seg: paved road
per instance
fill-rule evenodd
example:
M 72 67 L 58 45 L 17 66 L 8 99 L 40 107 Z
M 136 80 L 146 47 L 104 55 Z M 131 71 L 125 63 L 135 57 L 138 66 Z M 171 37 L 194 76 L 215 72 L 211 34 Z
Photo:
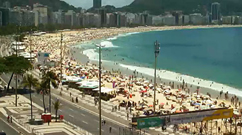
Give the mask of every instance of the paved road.
M 4 121 L 1 119 L 0 120 L 0 132 L 4 131 L 7 135 L 19 135 L 18 131 L 17 131 L 9 125 Z
M 64 115 L 64 118 L 65 120 L 70 122 L 93 134 L 98 134 L 99 132 L 99 117 L 95 115 L 80 108 L 78 108 L 65 101 L 61 99 L 59 99 L 61 102 L 61 107 L 58 114 Z M 107 121 L 105 125 L 102 126 L 102 130 L 103 134 L 108 135 L 117 135 L 122 132 L 123 132 L 123 127 L 115 123 L 105 120 Z M 34 93 L 33 96 L 33 102 L 39 104 L 37 105 L 43 106 L 43 104 L 42 95 Z M 49 97 L 45 96 L 46 105 L 48 106 L 48 98 Z M 56 101 L 57 99 L 56 97 L 52 96 L 52 102 Z M 109 133 L 109 128 L 112 127 L 112 131 L 113 132 Z M 29 95 L 23 95 L 28 98 L 29 98 Z M 52 108 L 53 113 L 54 112 L 54 108 Z M 121 130 L 122 130 L 122 131 L 118 131 Z

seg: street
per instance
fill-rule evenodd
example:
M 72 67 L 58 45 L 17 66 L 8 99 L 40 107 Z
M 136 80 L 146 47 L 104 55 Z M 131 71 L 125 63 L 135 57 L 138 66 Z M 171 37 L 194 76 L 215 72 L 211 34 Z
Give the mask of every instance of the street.
M 80 108 L 78 108 L 65 101 L 61 99 L 59 99 L 61 102 L 61 106 L 59 112 L 58 110 L 58 115 L 64 115 L 64 119 L 69 122 L 76 125 L 85 130 L 86 130 L 91 133 L 97 135 L 99 132 L 99 117 L 95 115 Z M 103 134 L 118 135 L 119 133 L 123 133 L 123 128 L 117 124 L 106 120 L 106 124 L 102 126 L 102 130 Z M 43 107 L 43 103 L 42 96 L 41 94 L 33 93 L 33 102 Z M 45 96 L 46 107 L 47 105 L 48 107 L 48 96 Z M 52 96 L 52 102 L 56 101 L 58 99 L 54 96 Z M 112 127 L 112 130 L 110 134 L 109 132 L 109 128 Z M 26 93 L 25 97 L 29 98 L 29 95 L 27 94 Z M 52 112 L 54 112 L 55 111 L 53 107 L 52 108 Z

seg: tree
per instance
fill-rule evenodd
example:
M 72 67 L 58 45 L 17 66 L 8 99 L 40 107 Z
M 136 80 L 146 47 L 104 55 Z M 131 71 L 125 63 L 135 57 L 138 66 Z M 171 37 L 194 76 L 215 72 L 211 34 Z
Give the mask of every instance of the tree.
M 43 104 L 44 109 L 44 113 L 46 113 L 45 99 L 44 97 L 47 92 L 48 87 L 47 86 L 46 82 L 42 80 L 40 84 L 39 90 L 43 91 L 42 92 Z
M 32 91 L 31 92 L 32 88 L 37 88 L 39 85 L 38 79 L 33 77 L 34 76 L 30 74 L 26 74 L 23 79 L 22 84 L 23 87 L 28 87 L 30 92 L 29 91 L 30 95 L 31 109 L 31 120 L 33 120 L 33 113 L 32 110 L 33 112 L 32 107 L 32 93 L 31 95 Z
M 58 111 L 60 108 L 60 103 L 59 99 L 57 99 L 54 104 L 54 106 L 56 117 L 56 123 L 57 121 L 57 117 Z
M 58 81 L 58 77 L 56 75 L 53 71 L 48 71 L 44 76 L 43 78 L 43 82 L 46 84 L 49 91 L 49 112 L 51 112 L 51 85 L 55 88 L 59 87 L 58 86 L 56 81 Z
M 3 63 L 5 63 L 5 59 L 2 57 L 0 57 L 0 74 L 1 74 L 7 71 L 7 68 L 5 64 Z
M 32 67 L 31 63 L 28 60 L 21 56 L 11 55 L 13 56 L 9 56 L 5 57 L 4 65 L 7 67 L 7 72 L 12 72 L 12 74 L 8 83 L 7 90 L 8 92 L 10 84 L 14 74 L 16 75 L 23 74 L 27 71 L 31 69 Z M 15 104 L 17 107 L 17 87 L 15 90 L 15 94 L 16 96 L 15 95 L 16 100 Z
M 23 42 L 24 40 L 25 34 L 22 34 L 18 35 L 14 37 L 15 41 L 19 42 Z

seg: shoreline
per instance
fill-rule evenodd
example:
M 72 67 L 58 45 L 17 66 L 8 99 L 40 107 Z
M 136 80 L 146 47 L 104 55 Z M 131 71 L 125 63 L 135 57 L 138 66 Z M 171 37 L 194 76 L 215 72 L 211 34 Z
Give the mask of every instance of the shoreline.
M 239 91 L 239 88 L 234 88 L 233 86 L 229 86 L 225 84 L 215 82 L 211 80 L 204 80 L 204 79 L 191 76 L 187 76 L 190 77 L 192 77 L 198 80 L 203 81 L 217 83 L 215 84 L 222 85 L 221 88 L 221 89 L 217 88 L 209 88 L 209 86 L 203 86 L 194 84 L 196 81 L 193 83 L 187 82 L 185 81 L 189 86 L 192 85 L 191 91 L 196 91 L 197 87 L 198 86 L 199 86 L 201 90 L 200 92 L 204 94 L 210 93 L 214 99 L 215 98 L 219 95 L 219 94 L 221 90 L 223 90 L 223 94 L 224 93 L 228 91 L 229 92 L 229 96 L 233 96 L 237 94 L 239 95 L 241 95 L 236 92 L 241 92 L 242 94 L 242 91 Z M 135 69 L 127 69 L 123 66 L 119 65 L 121 64 L 123 65 L 125 64 L 120 63 L 117 65 L 110 64 L 114 62 L 110 61 L 108 62 L 106 61 L 102 61 L 103 65 L 104 68 L 109 70 L 110 72 L 112 69 L 117 70 L 121 70 L 123 74 L 124 73 L 128 75 L 132 75 L 134 70 Z M 178 30 L 195 29 L 214 28 L 232 28 L 241 27 L 241 26 L 221 25 L 223 26 L 207 27 L 202 27 L 194 26 L 196 27 L 186 28 L 182 27 L 178 28 L 177 27 L 173 29 L 165 29 L 168 30 Z M 178 85 L 182 84 L 182 81 L 174 80 L 174 77 L 173 79 L 161 78 L 161 81 L 160 79 L 156 79 L 158 80 L 158 83 L 163 82 L 165 82 L 165 84 L 169 84 L 169 82 L 175 82 L 175 86 Z M 87 57 L 88 61 L 90 61 L 90 63 L 97 64 L 99 63 L 95 60 L 90 60 L 86 55 L 81 52 L 83 56 L 81 57 Z M 152 75 L 144 74 L 143 72 L 143 76 L 149 79 L 154 79 L 153 74 L 154 73 L 149 73 Z M 182 74 L 175 72 L 167 70 L 163 70 L 161 71 L 170 72 L 176 74 L 180 74 L 181 76 L 186 77 L 187 75 Z M 109 37 L 104 40 L 106 40 L 115 39 L 119 37 L 119 35 L 116 36 L 110 37 Z M 231 93 L 231 88 L 234 89 L 235 89 L 235 91 Z M 135 67 L 136 66 L 132 65 L 124 65 L 131 67 L 131 66 Z M 239 96 L 240 99 L 242 99 L 242 96 Z M 156 31 L 162 31 L 160 30 L 153 30 Z M 82 46 L 80 45 L 84 43 L 82 43 L 77 46 Z M 144 31 L 147 32 L 152 32 L 150 31 Z M 129 34 L 127 33 L 122 33 L 125 34 Z M 142 68 L 140 67 L 136 67 L 137 68 Z M 87 42 L 91 42 L 93 41 L 89 41 Z M 142 67 L 144 68 L 146 68 L 147 67 Z M 164 31 L 166 30 L 161 30 Z M 139 33 L 138 31 L 137 33 Z M 76 46 L 78 45 L 74 45 Z M 153 69 L 152 67 L 151 69 Z M 226 88 L 227 86 L 227 90 Z

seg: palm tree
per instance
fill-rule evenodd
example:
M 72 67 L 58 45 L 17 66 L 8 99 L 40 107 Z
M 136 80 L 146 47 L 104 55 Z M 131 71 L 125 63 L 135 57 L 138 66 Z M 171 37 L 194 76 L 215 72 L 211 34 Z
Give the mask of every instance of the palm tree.
M 56 81 L 58 81 L 58 77 L 56 75 L 53 71 L 48 71 L 45 75 L 44 73 L 43 79 L 43 83 L 45 83 L 49 91 L 49 111 L 51 114 L 51 85 L 55 88 L 59 87 L 58 86 Z
M 57 115 L 58 111 L 60 108 L 60 100 L 59 102 L 58 98 L 54 104 L 54 108 L 56 112 L 55 111 L 56 117 L 56 123 L 57 121 Z
M 45 97 L 44 99 L 46 92 L 47 94 L 47 90 L 48 88 L 46 82 L 45 82 L 42 80 L 40 84 L 39 90 L 42 91 L 43 105 L 44 109 L 44 113 L 46 113 L 45 99 Z
M 30 91 L 30 95 L 31 109 L 31 121 L 33 119 L 33 115 L 32 104 L 32 100 L 31 89 L 34 88 L 38 87 L 39 85 L 38 79 L 33 77 L 34 76 L 30 74 L 26 74 L 23 79 L 22 84 L 23 87 L 28 87 Z

